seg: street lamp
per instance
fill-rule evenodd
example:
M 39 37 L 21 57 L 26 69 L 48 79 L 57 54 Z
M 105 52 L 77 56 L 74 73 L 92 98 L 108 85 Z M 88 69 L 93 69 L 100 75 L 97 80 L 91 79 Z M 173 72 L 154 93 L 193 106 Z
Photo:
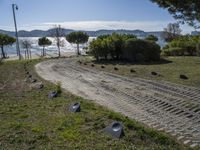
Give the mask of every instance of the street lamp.
M 17 26 L 15 12 L 15 10 L 18 10 L 18 6 L 16 4 L 12 4 L 13 15 L 15 27 L 16 37 L 16 48 L 17 54 L 19 57 L 19 61 L 21 59 L 21 55 L 19 45 L 18 35 Z

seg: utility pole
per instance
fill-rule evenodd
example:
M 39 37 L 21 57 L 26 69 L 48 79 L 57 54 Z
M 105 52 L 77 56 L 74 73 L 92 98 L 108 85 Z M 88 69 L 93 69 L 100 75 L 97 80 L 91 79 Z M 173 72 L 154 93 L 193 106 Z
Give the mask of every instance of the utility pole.
M 12 4 L 13 15 L 15 27 L 16 37 L 16 47 L 17 55 L 19 56 L 19 60 L 21 60 L 21 55 L 19 45 L 18 35 L 17 26 L 15 13 L 15 9 L 18 10 L 18 6 L 16 4 Z

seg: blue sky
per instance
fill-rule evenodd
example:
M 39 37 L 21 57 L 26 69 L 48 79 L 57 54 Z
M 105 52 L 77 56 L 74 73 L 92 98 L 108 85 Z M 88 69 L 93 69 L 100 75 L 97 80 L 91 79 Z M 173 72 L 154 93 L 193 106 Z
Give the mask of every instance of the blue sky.
M 147 31 L 158 31 L 163 29 L 168 23 L 172 22 L 176 22 L 170 14 L 165 10 L 160 8 L 155 4 L 151 3 L 150 0 L 0 0 L 0 29 L 14 30 L 14 27 L 11 6 L 12 3 L 16 3 L 20 9 L 16 12 L 18 27 L 21 30 L 44 29 L 48 29 L 52 27 L 56 24 L 61 24 L 63 27 L 68 28 L 80 30 L 87 30 L 110 29 L 139 29 Z M 186 25 L 182 27 L 185 33 L 189 32 L 193 29 Z

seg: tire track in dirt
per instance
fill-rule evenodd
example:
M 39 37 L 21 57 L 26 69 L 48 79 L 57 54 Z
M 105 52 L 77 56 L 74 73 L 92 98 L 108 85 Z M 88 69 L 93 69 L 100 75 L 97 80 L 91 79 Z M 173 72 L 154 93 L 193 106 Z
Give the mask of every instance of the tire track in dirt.
M 62 81 L 62 87 L 76 95 L 93 100 L 97 103 L 144 123 L 159 130 L 163 130 L 168 133 L 174 136 L 185 144 L 189 144 L 191 147 L 200 146 L 200 89 L 191 87 L 184 86 L 166 82 L 153 81 L 137 78 L 132 79 L 114 74 L 103 72 L 82 67 L 76 64 L 73 59 L 61 59 L 59 60 L 52 60 L 43 62 L 36 65 L 36 70 L 39 75 L 45 79 L 54 83 L 58 81 Z

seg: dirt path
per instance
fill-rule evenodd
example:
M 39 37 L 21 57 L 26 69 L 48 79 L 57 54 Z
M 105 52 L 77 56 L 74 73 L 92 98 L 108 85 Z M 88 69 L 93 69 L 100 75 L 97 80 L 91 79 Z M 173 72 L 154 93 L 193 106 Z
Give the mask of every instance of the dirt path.
M 164 82 L 159 82 L 136 78 L 132 79 L 109 73 L 102 72 L 82 67 L 78 65 L 71 59 L 62 59 L 58 60 L 50 60 L 36 65 L 36 70 L 40 76 L 47 80 L 55 83 L 61 80 L 63 88 L 77 95 L 94 101 L 113 110 L 121 113 L 131 118 L 135 119 L 159 130 L 163 130 L 174 136 L 179 140 L 193 147 L 200 145 L 200 89 Z

